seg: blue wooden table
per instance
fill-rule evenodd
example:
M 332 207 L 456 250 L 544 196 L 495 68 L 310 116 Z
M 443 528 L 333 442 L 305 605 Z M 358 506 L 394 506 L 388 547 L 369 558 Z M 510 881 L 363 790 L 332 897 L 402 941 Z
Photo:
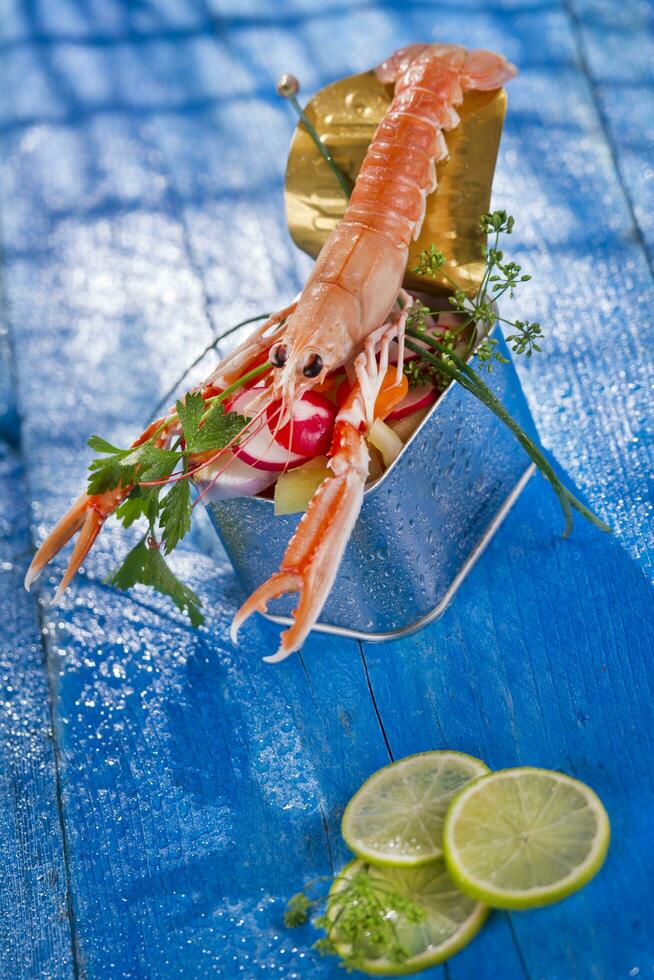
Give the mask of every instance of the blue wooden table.
M 611 815 L 614 837 L 606 867 L 588 888 L 559 906 L 523 914 L 496 913 L 478 939 L 448 964 L 426 975 L 453 980 L 555 980 L 651 977 L 654 970 L 653 578 L 652 467 L 654 180 L 654 14 L 644 0 L 324 0 L 3 0 L 0 21 L 0 209 L 3 257 L 0 410 L 0 973 L 3 978 L 337 977 L 339 968 L 310 951 L 311 929 L 289 934 L 281 922 L 285 900 L 308 878 L 340 866 L 347 857 L 338 831 L 341 809 L 364 778 L 389 759 L 432 747 L 458 748 L 499 767 L 527 763 L 562 769 L 591 783 Z M 274 647 L 276 628 L 261 620 L 249 623 L 236 650 L 226 629 L 240 594 L 205 518 L 173 562 L 209 608 L 207 626 L 196 632 L 165 602 L 147 593 L 117 594 L 101 582 L 125 547 L 124 536 L 109 525 L 61 608 L 47 605 L 62 560 L 32 596 L 20 588 L 34 546 L 83 484 L 91 431 L 126 443 L 212 335 L 246 315 L 287 302 L 310 267 L 286 233 L 281 190 L 293 120 L 273 89 L 283 69 L 301 76 L 306 94 L 339 76 L 368 68 L 403 43 L 435 38 L 498 49 L 518 64 L 495 186 L 495 204 L 516 214 L 515 256 L 535 274 L 517 309 L 542 321 L 547 338 L 542 356 L 518 366 L 541 439 L 574 484 L 616 533 L 609 539 L 579 521 L 571 540 L 562 542 L 556 501 L 541 477 L 534 478 L 443 619 L 408 640 L 376 646 L 315 636 L 300 655 L 273 669 L 259 658 Z M 191 380 L 209 372 L 208 357 Z

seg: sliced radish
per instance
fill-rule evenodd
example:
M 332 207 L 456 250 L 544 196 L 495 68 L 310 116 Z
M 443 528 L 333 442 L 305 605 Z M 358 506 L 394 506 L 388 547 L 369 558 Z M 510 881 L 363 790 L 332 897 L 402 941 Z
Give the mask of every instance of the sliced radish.
M 252 467 L 263 470 L 278 472 L 287 469 L 291 469 L 307 461 L 307 457 L 293 453 L 276 443 L 268 427 L 264 426 L 253 436 L 248 439 L 246 446 L 235 446 L 235 453 Z
M 436 401 L 438 394 L 437 389 L 428 383 L 409 390 L 405 397 L 386 418 L 386 421 L 392 421 L 401 419 L 420 409 L 430 406 Z
M 289 451 L 309 458 L 326 453 L 330 447 L 336 411 L 334 403 L 324 396 L 312 391 L 308 391 L 294 401 L 292 418 L 275 433 L 275 441 Z M 267 414 L 269 427 L 273 432 L 279 419 L 281 402 L 277 401 L 268 407 Z
M 207 502 L 212 501 L 229 499 L 237 497 L 250 497 L 255 496 L 270 486 L 277 477 L 277 473 L 256 468 L 249 465 L 229 452 L 224 452 L 216 460 L 196 472 L 194 479 L 201 489 L 215 480 L 205 497 Z
M 244 432 L 241 443 L 233 447 L 234 454 L 255 469 L 277 472 L 300 465 L 306 461 L 307 457 L 293 452 L 276 442 L 268 423 L 267 413 L 265 411 L 262 417 L 253 423 L 252 430 Z M 263 387 L 248 389 L 241 389 L 238 393 L 227 405 L 227 409 L 248 416 L 258 415 L 261 410 L 257 407 L 252 411 L 248 411 L 250 404 L 261 394 Z

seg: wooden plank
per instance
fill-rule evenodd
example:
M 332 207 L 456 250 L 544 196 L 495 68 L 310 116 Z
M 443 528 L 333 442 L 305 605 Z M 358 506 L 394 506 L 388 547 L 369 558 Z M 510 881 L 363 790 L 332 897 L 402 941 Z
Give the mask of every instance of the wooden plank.
M 652 968 L 652 924 L 651 860 L 635 864 L 626 856 L 634 850 L 647 854 L 651 843 L 654 782 L 645 747 L 653 721 L 652 699 L 651 636 L 643 626 L 651 613 L 651 587 L 618 543 L 582 526 L 568 542 L 556 538 L 557 506 L 539 477 L 531 482 L 513 512 L 443 618 L 413 638 L 385 645 L 366 645 L 366 659 L 375 697 L 390 742 L 397 756 L 432 747 L 453 747 L 485 759 L 492 768 L 531 764 L 560 769 L 584 779 L 599 792 L 608 809 L 613 825 L 613 841 L 607 867 L 583 893 L 551 909 L 513 916 L 513 927 L 531 977 L 616 977 L 637 966 L 644 973 Z M 452 975 L 466 976 L 475 956 L 485 957 L 486 932 L 469 950 L 451 963 Z M 622 909 L 606 930 L 606 908 Z
M 7 978 L 50 977 L 63 980 L 73 976 L 72 936 L 68 910 L 67 876 L 57 793 L 57 780 L 47 682 L 43 665 L 36 603 L 22 591 L 22 579 L 31 553 L 25 487 L 19 454 L 4 441 L 0 445 L 0 608 L 3 626 L 0 641 L 0 855 L 2 866 L 2 887 L 0 891 L 0 975 Z M 0 363 L 0 378 L 9 379 L 4 364 Z
M 65 979 L 74 975 L 73 934 L 69 910 L 69 894 L 47 676 L 44 668 L 38 608 L 34 599 L 23 593 L 22 582 L 31 552 L 29 496 L 20 453 L 20 431 L 4 288 L 1 303 L 0 359 L 0 603 L 3 628 L 0 637 L 0 861 L 2 865 L 2 886 L 0 890 L 0 976 L 9 978 L 48 977 Z M 11 19 L 3 16 L 3 34 Z
M 518 255 L 545 290 L 532 289 L 519 306 L 523 313 L 534 310 L 549 337 L 545 354 L 521 373 L 542 439 L 617 531 L 613 542 L 582 526 L 568 544 L 551 538 L 560 517 L 543 481 L 534 482 L 442 621 L 414 638 L 383 648 L 365 647 L 371 682 L 389 740 L 399 755 L 431 744 L 456 746 L 485 758 L 493 767 L 529 763 L 565 769 L 591 782 L 605 799 L 615 827 L 612 853 L 604 874 L 581 895 L 549 910 L 512 917 L 511 928 L 529 976 L 609 978 L 652 970 L 651 866 L 637 869 L 619 858 L 633 847 L 647 850 L 651 835 L 652 769 L 642 764 L 643 736 L 651 727 L 651 592 L 652 540 L 644 493 L 653 451 L 643 438 L 653 365 L 644 343 L 641 312 L 652 299 L 652 284 L 645 257 L 592 100 L 591 87 L 577 66 L 574 39 L 563 11 L 522 8 L 510 26 L 506 13 L 497 13 L 508 34 L 503 46 L 523 70 L 510 92 L 507 131 L 496 184 L 496 205 L 516 208 Z M 484 954 L 485 935 L 450 966 L 465 977 L 475 955 Z M 607 907 L 623 910 L 609 932 L 604 928 Z M 626 329 L 614 330 L 617 303 L 624 309 Z
M 651 109 L 654 96 L 654 14 L 651 5 L 630 1 L 621 4 L 618 17 L 615 5 L 605 0 L 566 0 L 577 40 L 580 57 L 590 78 L 593 95 L 603 122 L 621 180 L 641 238 L 648 252 L 651 267 L 654 263 L 654 170 L 652 166 L 652 146 L 654 142 L 654 123 Z

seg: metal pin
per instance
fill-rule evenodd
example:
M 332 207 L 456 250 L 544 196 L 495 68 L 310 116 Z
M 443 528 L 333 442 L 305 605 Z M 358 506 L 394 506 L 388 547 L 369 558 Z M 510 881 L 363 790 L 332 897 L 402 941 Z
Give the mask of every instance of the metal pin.
M 296 97 L 300 89 L 300 84 L 297 78 L 290 74 L 282 74 L 277 86 L 277 92 L 289 101 L 307 130 L 317 148 L 331 169 L 347 199 L 349 199 L 353 189 L 353 184 L 347 176 L 337 165 L 330 152 L 321 139 L 318 133 L 301 106 Z

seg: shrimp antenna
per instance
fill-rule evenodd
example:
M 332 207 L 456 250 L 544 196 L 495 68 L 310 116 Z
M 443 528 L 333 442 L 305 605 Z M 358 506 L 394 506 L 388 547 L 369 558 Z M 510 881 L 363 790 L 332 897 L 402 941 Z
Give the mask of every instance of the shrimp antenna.
M 296 113 L 308 132 L 316 147 L 328 164 L 348 201 L 354 186 L 351 180 L 341 169 L 335 161 L 327 146 L 322 141 L 317 131 L 300 104 L 296 97 L 300 89 L 300 83 L 294 75 L 284 73 L 277 84 L 277 92 L 291 103 Z

